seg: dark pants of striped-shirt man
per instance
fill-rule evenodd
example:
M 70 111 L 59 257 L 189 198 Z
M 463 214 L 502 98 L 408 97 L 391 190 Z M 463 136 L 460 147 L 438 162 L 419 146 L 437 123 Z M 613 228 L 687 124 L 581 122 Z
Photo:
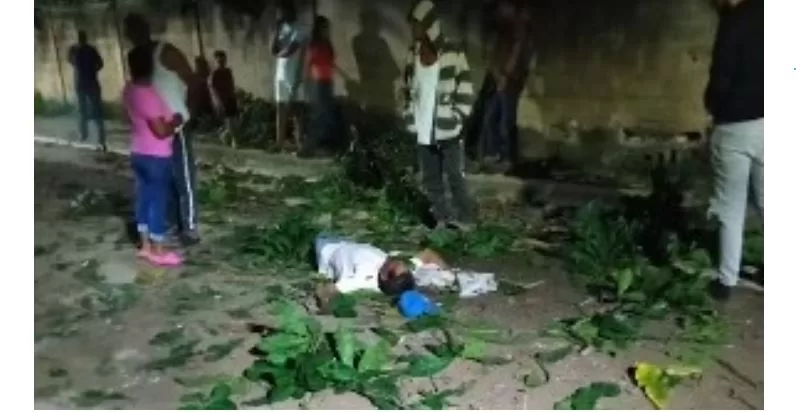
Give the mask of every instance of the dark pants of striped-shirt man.
M 464 149 L 462 139 L 441 140 L 434 144 L 418 146 L 418 154 L 423 186 L 431 203 L 433 214 L 438 223 L 445 223 L 457 221 L 466 222 L 472 218 L 472 203 L 468 193 L 464 172 Z M 445 185 L 446 179 L 451 195 L 452 203 L 449 207 Z

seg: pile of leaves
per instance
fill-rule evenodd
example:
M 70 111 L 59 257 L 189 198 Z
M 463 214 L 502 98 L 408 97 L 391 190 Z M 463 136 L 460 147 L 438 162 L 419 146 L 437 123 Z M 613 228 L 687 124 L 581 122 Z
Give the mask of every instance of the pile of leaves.
M 464 257 L 469 256 L 481 258 L 504 255 L 509 252 L 517 235 L 505 226 L 484 224 L 478 226 L 471 231 L 465 232 L 447 229 L 436 230 L 428 234 L 421 245 L 438 251 L 448 256 Z
M 261 149 L 268 148 L 274 140 L 276 135 L 276 110 L 273 103 L 261 98 L 255 96 L 242 90 L 238 89 L 236 93 L 238 104 L 239 114 L 231 121 L 229 133 L 234 137 L 239 147 L 259 148 Z
M 706 344 L 716 344 L 722 337 L 719 318 L 709 299 L 707 288 L 710 279 L 703 273 L 712 266 L 707 252 L 692 245 L 683 246 L 676 237 L 670 237 L 667 249 L 667 266 L 653 266 L 638 247 L 644 221 L 629 221 L 614 211 L 592 204 L 582 210 L 573 229 L 574 238 L 569 253 L 569 261 L 579 280 L 603 307 L 597 313 L 559 321 L 547 333 L 565 337 L 583 347 L 591 346 L 613 353 L 641 339 L 670 339 L 659 336 L 647 336 L 644 330 L 651 320 L 663 320 L 673 314 L 681 338 L 687 334 L 689 341 Z
M 181 400 L 183 404 L 180 409 L 185 410 L 233 410 L 237 409 L 237 405 L 230 400 L 232 393 L 232 388 L 226 383 L 217 383 L 211 390 L 208 396 L 200 392 L 190 394 L 183 396 Z
M 276 135 L 275 123 L 276 119 L 276 109 L 274 103 L 238 88 L 236 95 L 238 110 L 238 115 L 231 119 L 228 131 L 223 119 L 211 110 L 204 113 L 195 120 L 190 126 L 193 132 L 200 135 L 211 135 L 215 142 L 219 141 L 217 135 L 221 133 L 228 133 L 235 138 L 236 147 L 258 149 L 270 149 Z
M 395 356 L 392 352 L 392 343 L 379 337 L 375 342 L 364 344 L 351 329 L 341 325 L 335 332 L 324 332 L 317 320 L 302 313 L 293 305 L 284 303 L 279 306 L 277 325 L 264 336 L 258 344 L 259 358 L 244 373 L 247 378 L 255 382 L 264 381 L 269 387 L 265 403 L 273 403 L 289 399 L 300 399 L 306 394 L 331 389 L 338 393 L 354 392 L 370 400 L 378 409 L 402 409 L 405 403 L 400 394 L 400 380 L 404 377 L 430 377 L 442 371 L 458 356 L 467 357 L 478 349 L 471 346 L 454 344 L 452 337 L 439 346 L 429 347 L 430 353 Z M 419 405 L 445 407 L 444 397 L 456 394 L 452 391 L 441 393 L 426 393 L 420 401 Z
M 579 210 L 575 218 L 572 230 L 573 238 L 567 251 L 568 261 L 572 272 L 578 275 L 585 275 L 591 278 L 607 273 L 618 267 L 630 266 L 640 253 L 640 249 L 635 242 L 639 232 L 638 227 L 616 212 L 608 210 L 598 202 L 591 202 Z
M 618 396 L 621 392 L 620 388 L 617 384 L 610 382 L 595 382 L 587 386 L 579 388 L 570 395 L 554 404 L 553 409 L 558 410 L 592 410 L 596 409 L 597 403 L 601 398 Z
M 355 131 L 349 149 L 340 159 L 345 178 L 360 188 L 381 190 L 384 198 L 396 209 L 421 221 L 426 221 L 429 217 L 429 203 L 418 187 L 415 175 L 417 162 L 415 141 L 403 131 L 393 115 L 373 113 L 362 117 L 354 127 Z
M 232 262 L 237 262 L 250 269 L 274 266 L 275 265 L 288 268 L 310 267 L 313 262 L 313 254 L 314 240 L 321 229 L 315 224 L 312 216 L 304 210 L 290 213 L 276 223 L 268 226 L 254 225 L 237 226 L 228 238 L 228 244 L 231 248 L 232 254 L 230 258 Z

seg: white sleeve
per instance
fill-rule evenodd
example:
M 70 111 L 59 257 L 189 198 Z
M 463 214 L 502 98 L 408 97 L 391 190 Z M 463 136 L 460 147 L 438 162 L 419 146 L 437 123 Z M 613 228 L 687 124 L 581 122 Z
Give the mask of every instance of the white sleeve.
M 359 283 L 354 268 L 353 262 L 349 259 L 350 255 L 338 255 L 336 259 L 333 259 L 330 265 L 333 273 L 336 288 L 341 293 L 348 293 L 359 289 Z
M 293 43 L 297 43 L 298 45 L 302 45 L 304 40 L 303 32 L 301 31 L 300 27 L 296 25 L 292 25 L 291 27 L 290 38 L 290 42 Z
M 334 279 L 336 278 L 332 264 L 333 257 L 336 250 L 332 245 L 333 240 L 323 238 L 319 236 L 315 242 L 315 246 L 316 258 L 318 266 L 318 273 L 324 276 L 328 279 Z

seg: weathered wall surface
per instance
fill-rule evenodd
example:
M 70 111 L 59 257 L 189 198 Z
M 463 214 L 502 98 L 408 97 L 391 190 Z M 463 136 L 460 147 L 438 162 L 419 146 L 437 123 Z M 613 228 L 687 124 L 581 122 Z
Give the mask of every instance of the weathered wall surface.
M 524 92 L 519 115 L 519 125 L 546 133 L 552 126 L 576 119 L 584 128 L 622 125 L 628 127 L 677 132 L 702 129 L 706 123 L 706 115 L 701 104 L 717 17 L 706 0 L 528 0 L 532 9 L 537 56 L 531 64 L 532 72 Z M 330 17 L 340 70 L 337 82 L 337 92 L 370 106 L 391 107 L 408 37 L 405 15 L 412 0 L 317 0 L 318 12 Z M 158 36 L 179 46 L 191 58 L 220 49 L 225 50 L 239 86 L 257 95 L 270 96 L 273 61 L 267 50 L 272 25 L 273 7 L 266 9 L 261 19 L 257 20 L 226 11 L 212 4 L 203 4 L 198 22 L 192 15 L 173 10 L 150 12 Z M 73 100 L 71 69 L 65 59 L 67 48 L 75 42 L 77 28 L 84 28 L 105 59 L 105 68 L 101 74 L 105 100 L 114 101 L 120 93 L 125 73 L 123 57 L 129 47 L 117 30 L 127 10 L 144 11 L 141 6 L 125 2 L 116 13 L 105 6 L 92 7 L 80 13 L 57 11 L 49 12 L 45 31 L 35 33 L 35 88 L 48 98 Z M 477 79 L 483 75 L 485 48 L 480 31 L 481 0 L 439 2 L 447 32 L 464 42 Z M 312 17 L 312 0 L 300 1 L 302 20 L 308 28 Z

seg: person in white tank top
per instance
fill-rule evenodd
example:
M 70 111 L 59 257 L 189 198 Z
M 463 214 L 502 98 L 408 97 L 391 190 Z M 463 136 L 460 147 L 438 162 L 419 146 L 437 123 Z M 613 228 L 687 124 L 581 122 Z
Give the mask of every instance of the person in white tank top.
M 138 14 L 132 13 L 126 16 L 124 20 L 125 35 L 134 46 L 134 50 L 138 48 L 148 48 L 154 55 L 154 70 L 152 82 L 159 95 L 174 113 L 180 113 L 187 123 L 191 117 L 191 108 L 197 106 L 190 100 L 200 95 L 196 92 L 201 85 L 201 80 L 195 74 L 186 56 L 172 44 L 165 42 L 157 42 L 151 38 L 150 26 L 144 17 Z M 192 245 L 198 243 L 197 212 L 195 191 L 196 183 L 196 168 L 192 140 L 186 134 L 184 129 L 179 129 L 173 139 L 174 146 L 173 155 L 175 178 L 175 201 L 170 203 L 179 208 L 177 212 L 169 214 L 179 216 L 177 224 L 180 239 L 184 245 Z
M 274 83 L 274 99 L 277 105 L 276 134 L 276 144 L 279 149 L 284 145 L 288 134 L 288 122 L 294 122 L 293 141 L 296 149 L 300 149 L 300 138 L 302 134 L 302 129 L 297 107 L 300 97 L 302 78 L 302 62 L 305 39 L 301 29 L 298 24 L 297 14 L 295 6 L 291 0 L 282 0 L 277 9 L 277 22 L 271 45 L 271 52 L 275 58 Z

